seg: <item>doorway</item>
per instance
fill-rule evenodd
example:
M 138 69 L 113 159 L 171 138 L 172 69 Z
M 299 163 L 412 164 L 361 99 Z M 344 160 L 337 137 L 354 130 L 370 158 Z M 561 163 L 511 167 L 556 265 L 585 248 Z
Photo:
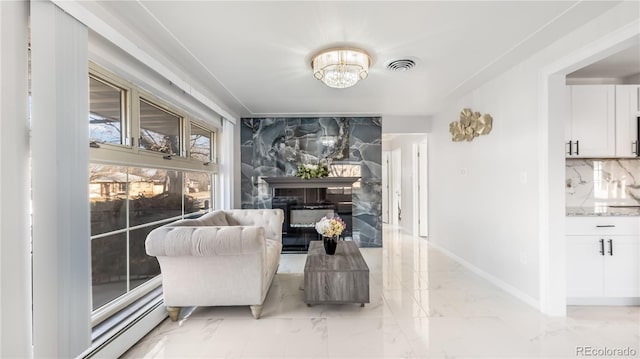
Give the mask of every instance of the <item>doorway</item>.
M 402 169 L 402 157 L 401 148 L 397 148 L 393 150 L 392 149 L 390 159 L 391 159 L 389 168 L 391 173 L 390 176 L 390 211 L 389 209 L 390 217 L 390 224 L 398 225 L 402 219 L 402 175 L 401 177 Z
M 428 162 L 427 141 L 426 141 L 414 145 L 415 157 L 415 167 L 414 185 L 416 196 L 415 211 L 417 234 L 421 237 L 428 237 Z
M 417 237 L 426 237 L 428 233 L 428 190 L 427 181 L 428 175 L 427 134 L 385 134 L 383 145 L 383 167 L 382 171 L 383 185 L 383 217 L 387 223 L 398 226 L 407 233 Z

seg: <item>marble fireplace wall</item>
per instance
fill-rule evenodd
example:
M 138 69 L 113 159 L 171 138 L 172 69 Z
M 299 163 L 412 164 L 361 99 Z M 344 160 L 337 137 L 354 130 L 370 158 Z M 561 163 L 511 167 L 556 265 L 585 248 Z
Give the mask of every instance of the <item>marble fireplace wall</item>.
M 588 207 L 610 205 L 640 205 L 640 159 L 566 159 L 566 207 Z
M 382 245 L 382 232 L 381 133 L 381 117 L 324 117 L 320 118 L 243 118 L 241 126 L 241 184 L 242 208 L 271 208 L 271 193 L 268 186 L 261 177 L 280 176 L 295 176 L 298 164 L 316 164 L 323 160 L 330 164 L 330 176 L 360 176 L 361 180 L 353 184 L 352 199 L 353 239 L 362 247 L 378 247 Z

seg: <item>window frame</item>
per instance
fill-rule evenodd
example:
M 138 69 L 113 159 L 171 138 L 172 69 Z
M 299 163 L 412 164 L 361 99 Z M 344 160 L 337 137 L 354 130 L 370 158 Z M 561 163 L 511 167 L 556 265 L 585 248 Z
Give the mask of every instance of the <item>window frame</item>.
M 203 163 L 217 163 L 216 158 L 216 131 L 214 131 L 201 124 L 200 122 L 195 121 L 191 121 L 188 129 L 188 133 L 185 137 L 189 139 L 189 147 L 187 150 L 187 155 L 190 159 L 194 161 L 198 161 Z M 208 161 L 203 161 L 192 157 L 191 148 L 191 142 L 192 128 L 196 127 L 201 130 L 209 132 L 210 146 L 209 157 L 210 157 Z
M 89 72 L 89 79 L 93 79 L 113 88 L 121 90 L 121 113 L 122 117 L 121 122 L 121 143 L 119 144 L 96 142 L 101 146 L 120 148 L 131 148 L 131 89 L 127 83 L 116 78 L 116 77 L 107 75 L 101 70 L 97 68 L 92 68 Z

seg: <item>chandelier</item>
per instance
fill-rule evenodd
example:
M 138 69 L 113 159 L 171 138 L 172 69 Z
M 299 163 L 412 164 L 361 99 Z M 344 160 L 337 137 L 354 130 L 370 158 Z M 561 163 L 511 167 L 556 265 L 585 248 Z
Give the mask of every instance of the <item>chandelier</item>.
M 315 78 L 320 80 L 328 86 L 334 88 L 347 88 L 355 85 L 359 80 L 367 78 L 369 67 L 371 64 L 371 58 L 367 53 L 359 49 L 347 48 L 333 48 L 322 51 L 314 56 L 311 63 Z

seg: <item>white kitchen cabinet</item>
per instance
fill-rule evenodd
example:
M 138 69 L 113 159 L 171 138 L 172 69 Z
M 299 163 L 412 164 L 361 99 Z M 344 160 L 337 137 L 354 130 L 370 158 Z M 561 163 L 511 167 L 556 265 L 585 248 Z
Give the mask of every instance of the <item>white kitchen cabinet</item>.
M 598 297 L 603 296 L 603 286 L 604 280 L 603 259 L 600 253 L 600 242 L 601 238 L 596 236 L 567 236 L 567 297 Z
M 567 144 L 567 157 L 614 157 L 616 148 L 615 143 L 616 130 L 615 119 L 615 85 L 571 85 L 570 90 L 570 113 L 567 127 L 569 140 Z
M 602 299 L 629 299 L 640 300 L 640 218 L 636 217 L 567 217 L 567 292 L 568 302 L 573 304 L 576 299 L 582 304 L 603 304 Z
M 640 242 L 638 236 L 611 236 L 605 240 L 604 277 L 604 295 L 608 297 L 640 297 Z
M 615 150 L 616 157 L 627 158 L 640 157 L 640 150 L 638 140 L 638 119 L 640 116 L 640 85 L 617 85 L 615 89 L 616 115 L 616 152 Z

